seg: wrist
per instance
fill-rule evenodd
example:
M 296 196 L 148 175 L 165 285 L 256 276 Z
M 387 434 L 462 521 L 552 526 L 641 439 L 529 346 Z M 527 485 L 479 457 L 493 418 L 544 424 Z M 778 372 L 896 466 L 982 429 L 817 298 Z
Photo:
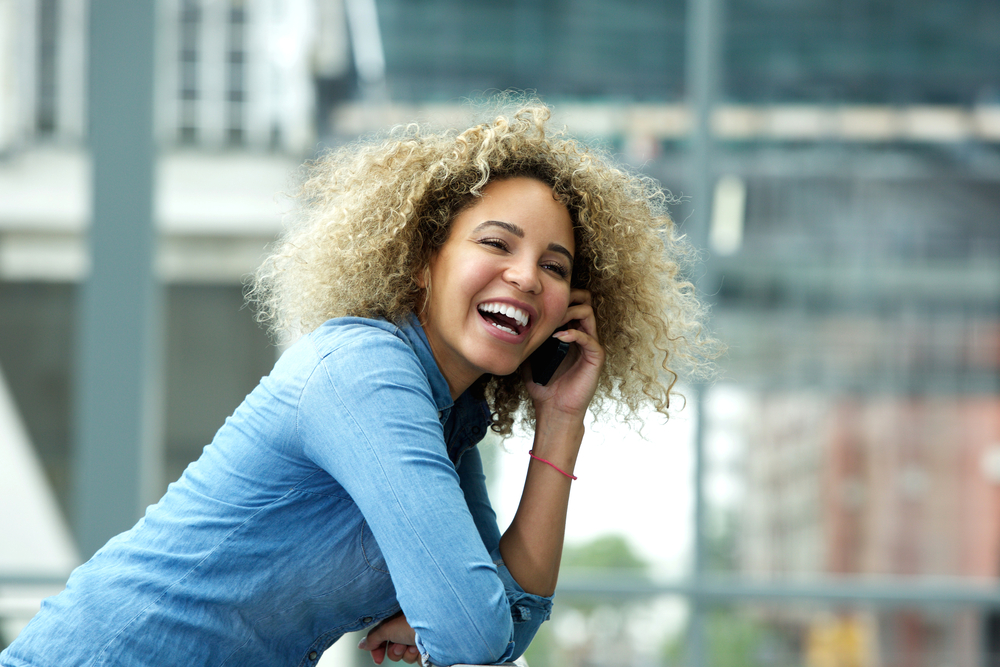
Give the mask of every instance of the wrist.
M 540 409 L 536 405 L 535 418 L 535 433 L 550 431 L 556 433 L 570 433 L 577 434 L 582 438 L 585 429 L 584 424 L 585 413 L 573 413 L 565 412 L 555 409 Z
M 564 476 L 572 480 L 578 480 L 577 476 L 561 468 L 552 462 L 535 454 L 533 450 L 529 450 L 528 454 L 533 459 L 549 466 Z
M 546 460 L 551 464 L 571 474 L 574 468 L 579 450 L 585 431 L 585 427 L 582 419 L 560 418 L 553 418 L 545 419 L 537 418 L 532 448 L 533 455 Z

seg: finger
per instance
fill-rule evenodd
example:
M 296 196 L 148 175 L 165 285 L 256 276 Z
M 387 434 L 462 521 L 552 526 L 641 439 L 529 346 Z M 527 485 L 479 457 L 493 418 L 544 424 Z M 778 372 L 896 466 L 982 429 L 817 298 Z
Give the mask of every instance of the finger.
M 569 329 L 558 333 L 559 339 L 571 343 L 576 343 L 571 351 L 576 353 L 566 358 L 570 364 L 564 372 L 568 373 L 574 368 L 578 371 L 588 366 L 599 370 L 604 364 L 605 355 L 604 350 L 594 337 L 578 329 Z
M 579 348 L 581 355 L 593 363 L 602 363 L 605 351 L 594 336 L 580 329 L 568 329 L 554 334 L 553 335 L 563 341 L 576 344 Z
M 562 324 L 566 324 L 575 321 L 579 324 L 573 327 L 583 329 L 592 335 L 596 335 L 596 317 L 592 307 L 588 304 L 571 305 L 567 310 Z
M 592 295 L 588 290 L 577 288 L 570 291 L 570 304 L 575 305 L 580 304 L 591 305 L 592 301 Z
M 358 644 L 359 649 L 370 651 L 390 641 L 397 641 L 402 637 L 396 636 L 398 633 L 398 628 L 400 616 L 398 614 L 385 620 L 369 630 L 367 634 Z
M 387 656 L 396 663 L 402 658 L 408 647 L 404 644 L 390 643 L 387 650 Z
M 596 315 L 591 304 L 578 304 L 569 307 L 564 318 L 564 324 L 572 323 L 571 328 L 582 329 L 595 338 L 597 337 L 597 330 Z
M 364 650 L 372 650 L 372 647 L 377 647 L 385 642 L 387 639 L 384 635 L 383 628 L 383 624 L 379 624 L 379 625 L 371 629 L 363 639 L 358 643 L 358 648 Z
M 362 638 L 358 645 L 358 649 L 369 651 L 373 660 L 377 665 L 381 665 L 385 657 L 387 643 L 379 637 L 379 630 L 381 626 L 378 626 L 370 631 L 366 637 Z
M 581 307 L 592 307 L 592 297 L 589 291 L 579 289 L 571 290 L 568 308 L 568 310 Z M 566 319 L 569 321 L 570 317 Z
M 419 651 L 415 646 L 403 644 L 392 643 L 386 652 L 386 657 L 393 661 L 402 661 L 408 664 L 414 664 L 419 658 Z

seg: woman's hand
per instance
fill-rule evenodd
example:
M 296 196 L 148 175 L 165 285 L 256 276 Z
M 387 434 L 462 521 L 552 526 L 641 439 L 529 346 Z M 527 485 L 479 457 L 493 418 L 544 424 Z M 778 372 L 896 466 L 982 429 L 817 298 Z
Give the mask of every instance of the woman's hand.
M 561 340 L 571 344 L 567 357 L 556 371 L 548 384 L 543 386 L 532 382 L 526 382 L 528 392 L 534 402 L 537 416 L 550 412 L 582 417 L 594 396 L 606 354 L 598 339 L 596 322 L 589 290 L 575 289 L 570 292 L 570 304 L 563 323 L 577 320 L 577 327 L 553 334 Z
M 419 658 L 419 652 L 415 645 L 415 632 L 401 611 L 395 615 L 387 619 L 371 630 L 365 638 L 358 644 L 358 649 L 370 651 L 374 663 L 380 666 L 385 658 L 394 661 L 402 661 L 408 664 L 414 664 Z

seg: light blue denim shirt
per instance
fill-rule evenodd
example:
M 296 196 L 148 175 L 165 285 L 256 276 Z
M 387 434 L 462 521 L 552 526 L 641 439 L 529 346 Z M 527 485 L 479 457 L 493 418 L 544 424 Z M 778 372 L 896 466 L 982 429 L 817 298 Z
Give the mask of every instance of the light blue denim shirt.
M 321 653 L 345 633 L 370 627 L 402 609 L 414 630 L 423 660 L 437 665 L 501 662 L 519 657 L 549 613 L 552 599 L 528 594 L 511 578 L 498 553 L 500 534 L 488 498 L 477 444 L 485 434 L 490 414 L 485 403 L 465 393 L 454 404 L 419 323 L 413 317 L 400 324 L 357 318 L 332 319 L 292 346 L 222 427 L 200 457 L 130 531 L 116 537 L 71 575 L 64 592 L 43 602 L 42 609 L 0 659 L 5 667 L 36 665 L 196 665 L 237 667 L 315 664 Z

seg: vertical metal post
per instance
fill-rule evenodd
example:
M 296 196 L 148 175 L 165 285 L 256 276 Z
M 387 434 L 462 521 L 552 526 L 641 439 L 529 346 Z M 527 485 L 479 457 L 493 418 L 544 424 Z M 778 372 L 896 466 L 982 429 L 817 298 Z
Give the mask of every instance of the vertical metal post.
M 720 0 L 689 0 L 687 7 L 686 52 L 686 80 L 687 100 L 692 122 L 689 158 L 694 204 L 687 234 L 697 248 L 707 248 L 713 188 L 711 115 L 718 95 L 722 54 Z M 705 463 L 705 387 L 697 387 L 694 392 L 697 411 L 694 442 L 693 471 L 694 501 L 692 570 L 693 588 L 697 591 L 707 569 L 705 535 L 706 511 L 704 493 Z M 706 664 L 705 607 L 703 599 L 696 594 L 691 600 L 688 643 L 689 667 L 702 667 Z M 699 291 L 706 300 L 717 289 L 709 257 L 704 274 L 699 282 Z
M 155 228 L 153 222 L 154 141 L 153 136 L 153 105 L 155 0 L 91 0 L 90 5 L 89 62 L 89 141 L 92 163 L 93 193 L 90 244 L 91 269 L 79 299 L 74 428 L 75 443 L 74 500 L 76 533 L 82 557 L 89 557 L 109 538 L 134 524 L 161 484 L 162 362 L 160 290 L 154 275 Z
M 705 390 L 703 386 L 697 386 L 693 391 L 697 413 L 695 423 L 693 466 L 693 486 L 694 504 L 692 558 L 691 577 L 695 593 L 689 601 L 690 614 L 688 632 L 688 667 L 702 667 L 707 664 L 705 653 L 706 640 L 705 631 L 705 601 L 699 594 L 706 569 L 705 528 L 706 517 L 704 493 L 705 463 Z

